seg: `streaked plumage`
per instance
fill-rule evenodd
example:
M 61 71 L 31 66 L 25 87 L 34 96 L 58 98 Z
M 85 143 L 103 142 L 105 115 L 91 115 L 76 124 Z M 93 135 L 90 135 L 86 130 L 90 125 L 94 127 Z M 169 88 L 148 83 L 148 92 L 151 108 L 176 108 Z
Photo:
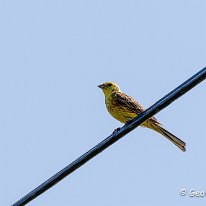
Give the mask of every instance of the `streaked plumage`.
M 134 118 L 138 115 L 145 110 L 143 106 L 139 104 L 136 100 L 129 96 L 121 92 L 121 91 L 118 85 L 112 82 L 107 82 L 105 83 L 98 86 L 98 87 L 102 89 L 104 93 L 105 97 L 105 102 L 108 112 L 116 119 L 123 123 L 126 123 Z M 152 129 L 157 132 L 163 135 L 183 151 L 186 151 L 186 143 L 181 140 L 165 129 L 162 125 L 155 117 L 151 117 L 140 126 L 143 126 Z

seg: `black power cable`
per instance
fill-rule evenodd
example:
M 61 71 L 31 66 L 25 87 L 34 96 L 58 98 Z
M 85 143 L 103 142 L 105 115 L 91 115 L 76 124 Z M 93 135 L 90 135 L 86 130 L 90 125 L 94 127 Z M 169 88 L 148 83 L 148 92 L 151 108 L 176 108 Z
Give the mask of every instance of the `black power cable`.
M 46 181 L 26 195 L 17 202 L 12 205 L 14 206 L 21 206 L 26 204 L 40 195 L 50 188 L 77 169 L 108 147 L 133 130 L 146 120 L 154 115 L 166 107 L 178 98 L 187 92 L 201 82 L 206 79 L 206 67 L 205 67 L 193 76 L 165 96 L 150 107 L 135 118 L 127 124 L 124 125 L 119 131 L 112 134 L 94 147 L 67 166 Z

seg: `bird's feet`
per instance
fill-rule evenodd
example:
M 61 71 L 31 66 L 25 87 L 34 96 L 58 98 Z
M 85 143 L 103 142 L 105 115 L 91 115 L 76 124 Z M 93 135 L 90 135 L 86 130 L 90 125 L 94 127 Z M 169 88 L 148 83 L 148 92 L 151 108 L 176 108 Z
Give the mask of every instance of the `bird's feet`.
M 113 132 L 113 134 L 117 132 L 122 128 L 120 127 L 118 128 L 116 128 Z

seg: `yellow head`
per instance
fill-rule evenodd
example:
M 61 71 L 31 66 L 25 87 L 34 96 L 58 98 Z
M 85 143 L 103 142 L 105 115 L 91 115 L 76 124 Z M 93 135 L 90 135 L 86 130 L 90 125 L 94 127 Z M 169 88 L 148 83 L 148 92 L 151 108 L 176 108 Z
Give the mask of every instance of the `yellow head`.
M 119 86 L 115 83 L 113 82 L 106 82 L 102 84 L 98 86 L 98 87 L 102 89 L 105 95 L 105 96 L 109 96 L 111 93 L 115 92 L 119 92 L 120 90 Z

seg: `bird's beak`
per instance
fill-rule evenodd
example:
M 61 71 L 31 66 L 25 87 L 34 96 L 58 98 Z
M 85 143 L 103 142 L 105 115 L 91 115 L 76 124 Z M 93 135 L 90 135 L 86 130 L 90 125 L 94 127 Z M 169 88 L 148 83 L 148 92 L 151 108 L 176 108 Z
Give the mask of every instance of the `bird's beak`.
M 102 89 L 106 86 L 104 84 L 102 84 L 97 86 Z

